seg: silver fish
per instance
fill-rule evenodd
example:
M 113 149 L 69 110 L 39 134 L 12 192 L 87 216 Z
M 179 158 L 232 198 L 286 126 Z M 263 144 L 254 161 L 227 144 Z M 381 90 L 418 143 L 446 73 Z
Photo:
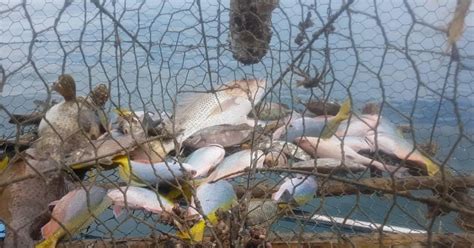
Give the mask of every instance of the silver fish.
M 150 212 L 158 214 L 164 212 L 171 212 L 175 204 L 163 196 L 151 190 L 144 188 L 130 186 L 128 187 L 120 187 L 120 189 L 113 189 L 108 191 L 107 195 L 112 201 L 114 206 L 113 211 L 116 218 L 121 214 L 121 209 L 127 207 L 131 209 L 142 209 Z
M 186 158 L 185 162 L 191 166 L 194 171 L 197 171 L 193 178 L 203 177 L 207 176 L 209 172 L 215 168 L 224 158 L 225 154 L 225 149 L 220 145 L 216 144 L 200 148 L 192 153 Z
M 237 173 L 253 166 L 256 168 L 263 168 L 263 164 L 265 157 L 263 152 L 259 150 L 254 151 L 248 150 L 243 150 L 233 154 L 225 158 L 208 177 L 205 181 L 212 182 L 224 178 L 228 179 L 234 177 L 241 175 L 243 173 Z
M 272 200 L 273 200 L 280 204 L 301 206 L 307 203 L 315 197 L 316 191 L 318 187 L 316 179 L 313 176 L 299 175 L 290 179 L 288 176 L 280 186 L 277 192 L 272 195 Z

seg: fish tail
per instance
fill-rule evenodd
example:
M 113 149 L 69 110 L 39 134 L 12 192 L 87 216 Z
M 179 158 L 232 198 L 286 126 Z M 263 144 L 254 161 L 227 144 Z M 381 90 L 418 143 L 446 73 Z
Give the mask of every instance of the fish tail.
M 125 108 L 123 108 L 119 107 L 112 110 L 118 115 L 122 117 L 127 117 L 132 115 L 132 113 L 129 109 Z
M 73 164 L 75 165 L 71 165 L 70 168 L 74 170 L 85 169 L 91 167 L 91 165 L 77 164 Z
M 124 155 L 120 155 L 112 159 L 113 162 L 117 164 L 118 164 L 119 175 L 123 181 L 128 182 L 130 181 L 131 173 L 130 164 L 128 156 Z
M 346 99 L 348 100 L 345 100 L 336 116 L 328 122 L 322 133 L 320 137 L 324 139 L 330 138 L 335 132 L 341 122 L 349 118 L 351 111 L 351 107 L 352 107 L 350 98 Z
M 430 176 L 435 176 L 440 170 L 440 169 L 439 165 L 438 165 L 430 159 L 424 156 L 423 157 L 423 158 L 426 168 L 429 177 Z
M 58 239 L 54 238 L 56 237 L 51 237 L 35 245 L 35 248 L 55 248 L 57 243 Z
M 202 219 L 189 229 L 190 230 L 184 231 L 179 231 L 177 234 L 178 237 L 182 239 L 194 241 L 192 242 L 200 242 L 203 240 L 205 228 L 206 224 L 204 219 Z
M 6 156 L 0 160 L 0 172 L 6 169 L 8 165 L 9 161 L 9 159 L 8 155 L 4 155 Z
M 178 199 L 179 197 L 184 196 L 186 199 L 190 200 L 192 196 L 192 187 L 190 184 L 186 183 L 182 184 L 181 185 L 181 189 L 177 188 L 174 188 L 165 194 L 163 196 L 169 200 L 173 201 Z

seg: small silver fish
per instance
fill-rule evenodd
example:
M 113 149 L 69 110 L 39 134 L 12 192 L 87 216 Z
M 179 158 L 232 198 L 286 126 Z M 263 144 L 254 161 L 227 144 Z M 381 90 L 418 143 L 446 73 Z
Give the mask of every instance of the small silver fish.
M 272 200 L 273 200 L 280 204 L 301 206 L 307 203 L 313 199 L 316 193 L 318 187 L 316 179 L 312 176 L 298 175 L 292 178 L 287 177 L 276 192 L 272 196 Z
M 183 178 L 191 177 L 196 174 L 191 165 L 184 163 L 179 163 L 176 161 L 168 161 L 156 163 L 138 162 L 139 161 L 130 160 L 126 155 L 122 155 L 115 158 L 113 161 L 119 165 L 119 174 L 122 179 L 133 186 L 141 186 L 141 187 L 150 185 L 152 186 L 164 183 L 176 183 L 176 180 L 185 179 Z
M 209 172 L 215 168 L 224 158 L 225 154 L 225 150 L 220 144 L 208 145 L 210 146 L 203 147 L 197 150 L 192 153 L 186 158 L 185 163 L 189 164 L 196 173 L 193 178 L 203 177 L 207 176 Z
M 228 182 L 224 180 L 222 180 L 212 183 L 202 183 L 197 187 L 195 196 L 199 202 L 203 214 L 214 226 L 219 221 L 216 213 L 219 210 L 224 211 L 228 210 L 237 203 L 237 197 L 232 185 Z M 206 223 L 200 211 L 198 211 L 196 202 L 193 199 L 187 213 L 190 216 L 198 215 L 200 219 L 195 225 L 188 230 L 181 230 L 177 234 L 177 236 L 184 239 L 188 239 L 199 242 L 203 239 Z
M 248 150 L 243 150 L 233 154 L 225 158 L 216 168 L 204 181 L 211 182 L 216 181 L 223 178 L 232 178 L 238 176 L 242 174 L 244 170 L 253 166 L 256 168 L 263 168 L 263 164 L 265 157 L 263 152 L 259 150 L 254 151 Z M 237 173 L 241 171 L 242 173 Z

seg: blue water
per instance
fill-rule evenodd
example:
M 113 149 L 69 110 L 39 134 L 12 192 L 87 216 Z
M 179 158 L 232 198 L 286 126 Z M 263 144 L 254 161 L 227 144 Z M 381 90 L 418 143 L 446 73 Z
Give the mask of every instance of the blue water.
M 229 1 L 214 2 L 202 1 L 202 5 L 205 34 L 202 33 L 196 4 L 192 1 L 147 1 L 142 7 L 139 1 L 116 1 L 116 18 L 148 48 L 154 60 L 148 59 L 143 49 L 132 42 L 123 30 L 118 30 L 121 50 L 114 46 L 115 37 L 113 21 L 101 14 L 90 1 L 75 1 L 65 10 L 56 27 L 52 28 L 63 2 L 54 1 L 31 1 L 26 8 L 38 37 L 31 43 L 32 31 L 22 8 L 18 7 L 0 16 L 0 63 L 7 77 L 0 100 L 6 111 L 0 110 L 0 135 L 11 137 L 15 134 L 15 126 L 7 124 L 8 113 L 28 113 L 35 108 L 33 100 L 47 100 L 49 85 L 64 71 L 74 75 L 78 89 L 83 95 L 98 83 L 105 82 L 112 88 L 112 104 L 137 109 L 146 108 L 155 111 L 171 108 L 171 100 L 179 89 L 205 88 L 237 78 L 248 77 L 266 78 L 268 82 L 274 82 L 288 66 L 289 61 L 300 53 L 300 49 L 293 41 L 298 31 L 298 24 L 306 15 L 307 8 L 291 0 L 280 0 L 280 7 L 273 12 L 272 21 L 273 36 L 270 45 L 270 50 L 260 63 L 246 67 L 233 60 L 228 44 L 229 26 Z M 321 90 L 312 91 L 294 86 L 298 76 L 289 72 L 273 90 L 266 101 L 279 101 L 299 109 L 298 101 L 316 97 L 340 100 L 351 97 L 357 110 L 369 101 L 384 102 L 383 116 L 399 124 L 413 123 L 415 141 L 421 143 L 432 140 L 439 144 L 439 150 L 435 158 L 461 173 L 471 173 L 474 160 L 474 92 L 472 85 L 474 62 L 474 17 L 472 13 L 467 16 L 464 33 L 458 43 L 462 63 L 466 68 L 460 70 L 456 82 L 453 77 L 454 67 L 449 69 L 446 36 L 440 32 L 419 24 L 413 26 L 410 15 L 402 1 L 377 1 L 377 9 L 385 36 L 375 20 L 365 15 L 353 13 L 350 20 L 348 14 L 343 14 L 334 25 L 336 32 L 328 38 L 334 75 L 328 76 L 327 81 L 334 80 L 333 88 L 328 85 Z M 387 218 L 389 224 L 425 229 L 429 222 L 424 217 L 426 206 L 401 198 L 394 201 L 388 196 L 371 195 L 317 199 L 306 207 L 308 211 L 322 207 L 320 211 L 331 215 L 380 222 Z M 437 1 L 428 0 L 410 4 L 416 19 L 439 28 L 448 27 L 456 1 Z M 103 217 L 111 228 L 114 236 L 144 235 L 152 231 L 144 225 L 136 225 L 133 219 L 115 221 L 107 211 Z M 321 37 L 315 44 L 311 54 L 306 54 L 302 67 L 312 64 L 321 69 L 324 63 L 323 49 L 327 46 Z M 436 220 L 434 231 L 460 231 L 453 222 L 454 216 L 450 214 Z M 317 1 L 320 15 L 326 20 L 329 7 L 333 14 L 339 7 L 340 1 Z M 356 1 L 351 9 L 375 15 L 375 8 L 372 1 Z M 86 232 L 99 236 L 113 235 L 99 224 Z M 317 31 L 322 25 L 318 18 L 313 18 L 315 25 L 309 32 Z M 277 228 L 292 229 L 288 221 L 278 222 Z M 14 0 L 0 6 L 0 11 L 15 6 Z M 35 68 L 27 60 L 30 47 Z M 104 7 L 112 12 L 114 8 L 109 0 Z M 141 220 L 148 219 L 140 212 L 135 217 Z M 416 71 L 405 53 L 405 49 L 415 65 Z M 300 1 L 308 6 L 315 1 Z M 204 47 L 203 35 L 208 46 Z M 387 212 L 392 205 L 394 210 Z

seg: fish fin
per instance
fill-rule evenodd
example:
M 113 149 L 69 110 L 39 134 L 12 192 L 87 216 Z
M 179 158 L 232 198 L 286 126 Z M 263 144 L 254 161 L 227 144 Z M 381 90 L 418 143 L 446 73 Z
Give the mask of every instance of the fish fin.
M 9 159 L 8 155 L 4 155 L 6 156 L 0 160 L 0 172 L 6 169 L 9 163 Z
M 114 112 L 121 117 L 127 117 L 132 115 L 132 113 L 129 109 L 125 108 L 118 107 L 118 108 L 113 109 L 113 113 Z
M 192 196 L 192 189 L 191 185 L 187 184 L 182 184 L 182 190 L 181 190 L 177 188 L 173 188 L 168 192 L 165 194 L 162 196 L 171 201 L 174 201 L 178 199 L 182 196 L 189 200 Z
M 52 239 L 47 239 L 35 245 L 35 248 L 55 248 L 57 243 L 57 239 L 51 238 Z
M 440 167 L 430 159 L 426 157 L 423 154 L 423 158 L 428 175 L 429 176 L 434 176 L 440 171 Z
M 112 159 L 113 163 L 118 164 L 119 170 L 119 175 L 123 181 L 128 182 L 130 181 L 131 173 L 130 164 L 128 156 L 124 155 L 120 155 Z
M 53 208 L 58 204 L 60 200 L 56 200 L 51 202 L 48 204 L 48 207 L 53 207 Z
M 91 165 L 75 164 L 73 165 L 71 165 L 70 168 L 74 170 L 84 169 L 87 168 L 91 167 Z
M 340 123 L 345 120 L 349 118 L 351 111 L 352 106 L 351 104 L 351 100 L 349 97 L 341 106 L 339 111 L 335 117 L 328 122 L 322 133 L 320 137 L 324 139 L 327 139 L 333 136 L 333 135 L 336 131 Z
M 122 212 L 122 207 L 118 206 L 114 206 L 113 209 L 113 214 L 115 218 L 116 219 L 117 219 L 122 215 L 123 211 Z
M 180 239 L 190 240 L 196 242 L 202 242 L 206 225 L 206 224 L 204 219 L 202 219 L 193 226 L 188 230 L 184 231 L 181 231 L 177 232 L 177 237 L 182 238 Z

